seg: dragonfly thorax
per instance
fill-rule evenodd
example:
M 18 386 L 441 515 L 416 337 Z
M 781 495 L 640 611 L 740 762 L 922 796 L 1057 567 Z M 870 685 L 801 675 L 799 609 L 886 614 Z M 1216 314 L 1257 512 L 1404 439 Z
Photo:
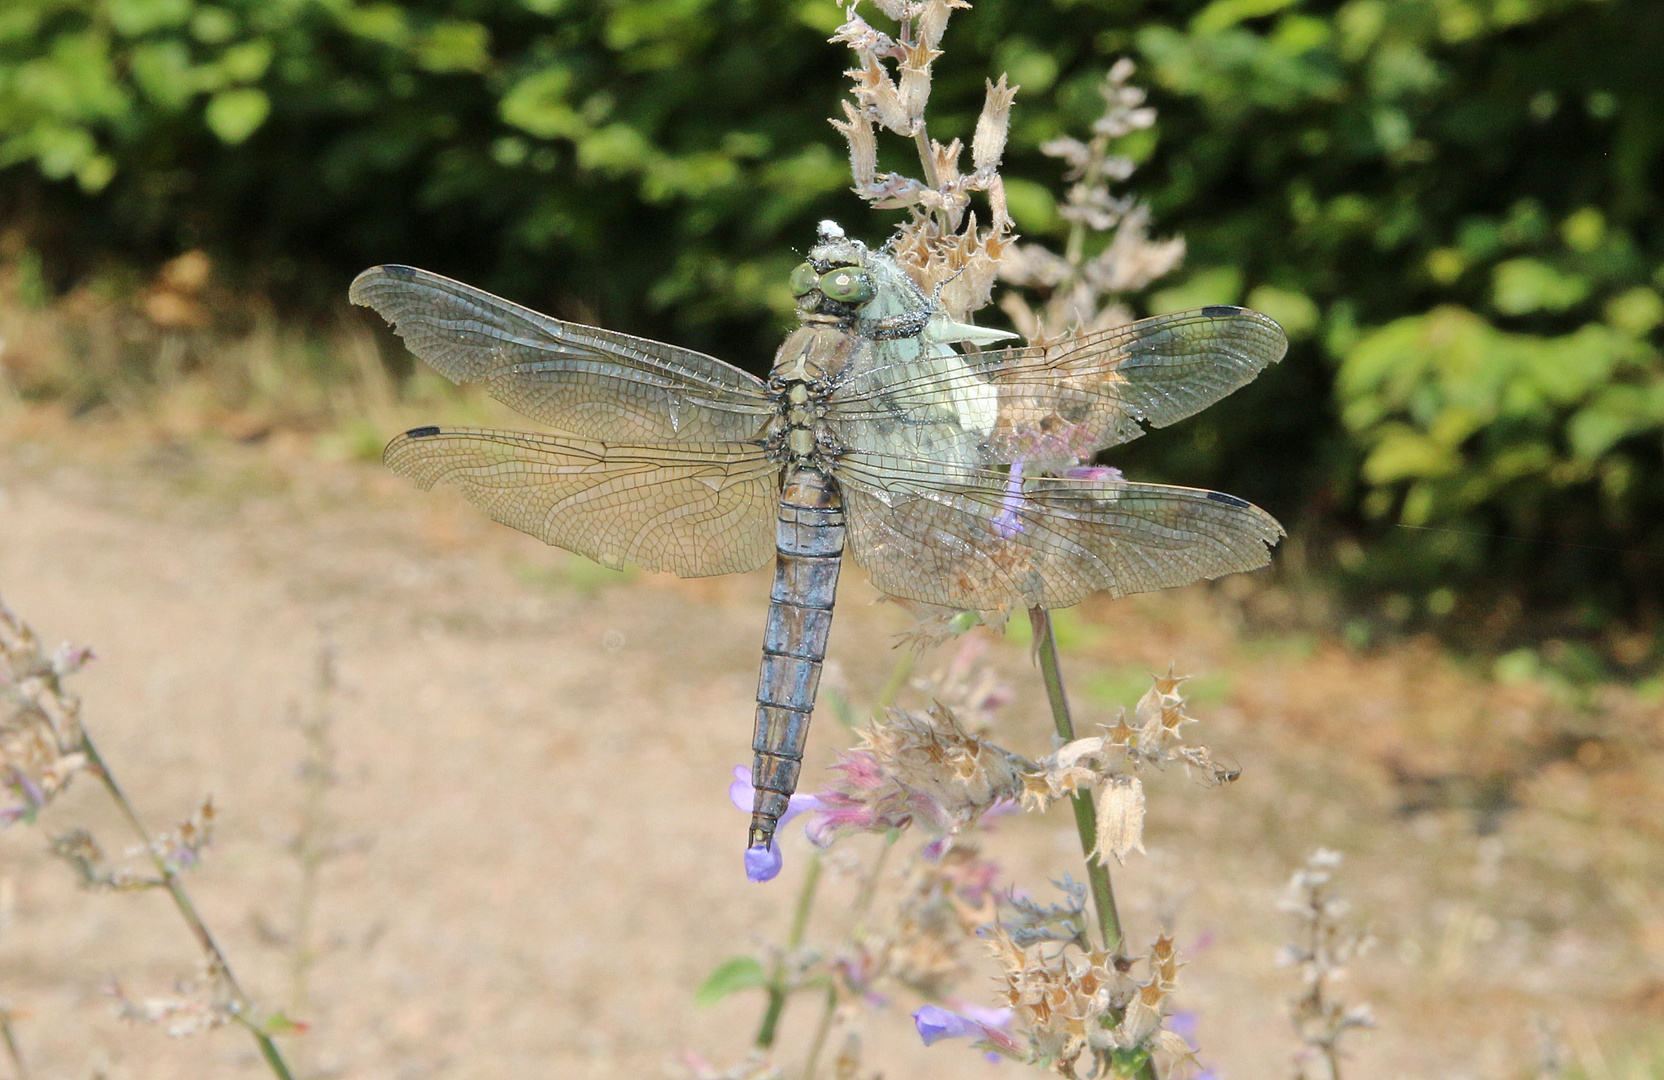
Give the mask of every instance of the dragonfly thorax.
M 864 343 L 860 337 L 832 321 L 805 321 L 779 346 L 768 385 L 780 411 L 774 439 L 778 452 L 800 463 L 826 455 L 830 442 L 824 421 L 826 396 L 841 378 Z

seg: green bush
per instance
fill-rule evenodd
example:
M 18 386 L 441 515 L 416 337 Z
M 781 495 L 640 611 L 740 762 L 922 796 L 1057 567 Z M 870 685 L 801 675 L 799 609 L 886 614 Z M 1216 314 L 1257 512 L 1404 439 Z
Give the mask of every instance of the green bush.
M 1186 231 L 1195 299 L 1283 305 L 1310 334 L 1298 342 L 1285 377 L 1226 415 L 1196 476 L 1217 477 L 1233 461 L 1287 468 L 1270 501 L 1370 539 L 1367 558 L 1347 558 L 1351 579 L 1372 591 L 1399 591 L 1392 610 L 1450 612 L 1453 596 L 1486 580 L 1543 601 L 1592 601 L 1590 616 L 1619 611 L 1654 619 L 1664 592 L 1664 364 L 1654 343 L 1664 309 L 1664 237 L 1659 210 L 1664 148 L 1658 57 L 1664 54 L 1664 5 L 1596 0 L 1355 0 L 1321 7 L 1268 0 L 1219 0 L 1131 34 L 1162 91 L 1156 219 Z
M 1361 537 L 1368 555 L 1338 566 L 1367 595 L 1398 593 L 1392 611 L 1473 609 L 1491 584 L 1653 619 L 1664 597 L 1664 370 L 1655 344 L 1661 317 L 1664 6 L 1648 0 L 981 0 L 951 24 L 933 98 L 935 135 L 969 135 L 986 77 L 1006 70 L 1020 86 L 1007 165 L 1012 212 L 1027 237 L 1057 236 L 1057 164 L 1038 145 L 1091 123 L 1100 74 L 1117 55 L 1138 57 L 1160 124 L 1123 140 L 1160 228 L 1187 236 L 1188 267 L 1143 303 L 1152 311 L 1208 302 L 1248 302 L 1284 321 L 1296 345 L 1284 366 L 1188 425 L 1149 436 L 1124 456 L 1145 473 L 1239 491 L 1319 536 Z M 237 285 L 271 293 L 297 312 L 328 310 L 355 269 L 383 260 L 425 264 L 552 311 L 713 350 L 755 369 L 765 364 L 790 305 L 784 278 L 819 217 L 834 216 L 874 239 L 888 230 L 851 197 L 833 116 L 846 57 L 824 39 L 842 16 L 827 0 L 12 0 L 0 10 L 0 209 L 59 289 L 112 262 L 143 267 L 203 246 Z

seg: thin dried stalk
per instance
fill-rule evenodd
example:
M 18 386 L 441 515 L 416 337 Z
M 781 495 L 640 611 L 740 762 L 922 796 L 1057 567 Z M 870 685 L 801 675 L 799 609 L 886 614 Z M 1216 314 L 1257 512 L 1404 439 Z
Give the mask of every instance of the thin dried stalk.
M 1070 796 L 1085 861 L 1085 869 L 1098 919 L 1100 937 L 1104 950 L 1117 955 L 1122 955 L 1123 933 L 1108 869 L 1098 852 L 1097 812 L 1091 792 L 1083 789 Z M 1036 652 L 1057 732 L 1065 744 L 1074 742 L 1076 737 L 1058 657 L 1055 633 L 1047 610 L 1036 607 L 1029 612 Z
M 1348 963 L 1367 952 L 1373 942 L 1369 936 L 1342 923 L 1350 907 L 1333 889 L 1333 872 L 1342 862 L 1340 853 L 1320 848 L 1308 858 L 1306 866 L 1293 875 L 1281 907 L 1296 917 L 1296 940 L 1282 950 L 1279 959 L 1282 964 L 1299 970 L 1304 991 L 1292 1001 L 1291 1018 L 1303 1048 L 1294 1059 L 1296 1080 L 1341 1080 L 1342 1040 L 1350 1032 L 1376 1026 L 1368 1004 L 1349 1005 L 1334 996 L 1334 984 L 1344 977 Z M 1320 1063 L 1321 1069 L 1313 1071 L 1313 1063 Z
M 153 887 L 166 890 L 204 957 L 213 1000 L 199 1013 L 205 1018 L 191 1029 L 229 1021 L 244 1027 L 255 1040 L 265 1063 L 279 1080 L 291 1080 L 291 1073 L 267 1029 L 267 1023 L 287 1024 L 280 1017 L 263 1023 L 237 980 L 215 938 L 199 914 L 180 876 L 179 867 L 194 863 L 207 842 L 213 814 L 211 801 L 172 834 L 152 837 L 80 719 L 80 700 L 63 688 L 63 679 L 91 659 L 91 650 L 63 648 L 48 656 L 29 629 L 0 601 L 0 686 L 14 705 L 0 719 L 0 761 L 7 774 L 8 786 L 23 796 L 22 805 L 8 809 L 5 821 L 30 820 L 77 772 L 87 772 L 98 780 L 142 844 L 155 876 L 143 877 L 101 869 L 102 854 L 89 833 L 72 832 L 54 842 L 54 850 L 76 867 L 87 885 L 120 889 Z
M 1036 308 L 1015 291 L 1003 293 L 1000 305 L 1020 332 L 1034 343 L 1049 343 L 1077 334 L 1110 329 L 1130 322 L 1133 314 L 1121 300 L 1175 269 L 1186 251 L 1181 237 L 1155 241 L 1149 237 L 1149 212 L 1135 197 L 1112 194 L 1111 184 L 1127 181 L 1137 166 L 1129 159 L 1111 152 L 1116 139 L 1154 124 L 1155 110 L 1145 105 L 1145 91 L 1129 83 L 1136 66 L 1125 58 L 1112 67 L 1099 90 L 1106 103 L 1088 142 L 1065 136 L 1046 142 L 1041 150 L 1066 162 L 1065 179 L 1072 181 L 1058 214 L 1071 223 L 1065 250 L 1061 256 L 1035 243 L 1011 246 L 999 268 L 1000 278 L 1013 286 L 1038 292 L 1045 298 Z M 1096 242 L 1097 253 L 1087 257 L 1088 240 L 1094 237 L 1110 237 Z
M 29 1075 L 18 1042 L 14 1028 L 15 1015 L 8 1005 L 0 1002 L 0 1040 L 3 1040 L 7 1055 L 11 1063 L 15 1080 L 29 1080 Z

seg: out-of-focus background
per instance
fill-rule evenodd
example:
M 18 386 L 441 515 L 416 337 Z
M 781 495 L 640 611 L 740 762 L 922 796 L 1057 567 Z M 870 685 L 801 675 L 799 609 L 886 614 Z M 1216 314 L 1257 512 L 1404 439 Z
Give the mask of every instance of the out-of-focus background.
M 211 786 L 226 809 L 201 886 L 267 998 L 285 996 L 283 919 L 303 745 L 288 703 L 310 701 L 318 642 L 336 641 L 344 683 L 331 699 L 344 779 L 332 796 L 349 847 L 324 875 L 318 916 L 332 944 L 312 977 L 310 1062 L 345 1076 L 614 1074 L 655 1070 L 681 1046 L 736 1059 L 753 1019 L 739 998 L 696 1014 L 690 991 L 710 968 L 786 917 L 787 895 L 732 882 L 743 818 L 725 806 L 726 767 L 742 759 L 764 585 L 610 575 L 490 525 L 454 498 L 409 493 L 374 464 L 387 436 L 423 419 L 506 418 L 422 371 L 344 291 L 354 273 L 380 261 L 419 264 L 563 317 L 690 345 L 760 372 L 791 318 L 787 276 L 821 217 L 880 242 L 897 220 L 858 201 L 834 130 L 848 52 L 825 41 L 844 16 L 832 2 L 736 0 L 7 0 L 0 8 L 0 593 L 46 635 L 91 643 L 103 657 L 78 683 L 145 808 L 162 821 Z M 1383 1025 L 1356 1045 L 1358 1075 L 1516 1076 L 1558 1067 L 1597 1079 L 1664 1075 L 1664 359 L 1664 6 L 1647 0 L 979 1 L 950 24 L 931 99 L 932 135 L 969 138 L 988 77 L 1020 84 L 1004 170 L 1011 212 L 1025 240 L 1063 246 L 1061 165 L 1040 144 L 1091 128 L 1108 66 L 1130 56 L 1158 122 L 1117 140 L 1157 234 L 1184 237 L 1183 265 L 1128 301 L 1138 314 L 1242 302 L 1282 321 L 1293 344 L 1283 364 L 1203 415 L 1116 452 L 1130 476 L 1221 488 L 1259 502 L 1290 527 L 1273 571 L 1161 596 L 1083 606 L 1068 625 L 1065 660 L 1097 719 L 1170 661 L 1205 678 L 1199 707 L 1245 775 L 1223 792 L 1172 784 L 1151 798 L 1152 855 L 1121 874 L 1135 926 L 1173 917 L 1198 951 L 1189 969 L 1207 1060 L 1226 1076 L 1281 1075 L 1287 1059 L 1274 890 L 1318 843 L 1348 852 L 1347 885 L 1384 944 L 1353 975 Z M 97 987 L 110 977 L 161 986 L 180 971 L 173 928 L 74 889 L 39 854 L 49 823 L 0 833 L 0 987 L 42 1076 L 218 1075 L 255 1069 L 231 1034 L 181 1044 L 112 1022 Z M 901 613 L 867 607 L 854 571 L 833 646 L 854 700 L 878 694 Z M 1009 859 L 1033 886 L 1068 866 L 1070 836 L 1051 820 L 1008 827 Z M 1021 692 L 998 734 L 1039 754 L 1047 734 L 1021 641 L 989 654 Z M 981 1063 L 896 1039 L 896 1074 L 953 1075 Z M 823 720 L 820 761 L 849 736 Z M 899 139 L 879 165 L 909 167 Z

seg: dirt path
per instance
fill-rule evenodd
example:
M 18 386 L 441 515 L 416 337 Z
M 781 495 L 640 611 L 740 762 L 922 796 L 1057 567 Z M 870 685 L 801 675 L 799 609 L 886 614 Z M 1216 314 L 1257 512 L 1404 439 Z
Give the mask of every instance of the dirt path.
M 685 1047 L 723 1065 L 742 1059 L 759 1009 L 751 996 L 695 1011 L 691 991 L 719 961 L 781 933 L 805 851 L 794 835 L 786 875 L 768 888 L 747 884 L 738 867 L 745 817 L 726 802 L 730 768 L 746 759 L 766 577 L 696 582 L 598 572 L 486 521 L 448 495 L 421 496 L 369 466 L 321 464 L 279 447 L 190 449 L 15 427 L 0 443 L 0 594 L 46 637 L 92 644 L 100 659 L 75 681 L 105 753 L 157 827 L 212 791 L 222 810 L 217 844 L 192 884 L 245 980 L 262 1001 L 285 1006 L 293 990 L 280 931 L 293 918 L 298 870 L 288 851 L 302 797 L 295 709 L 312 709 L 315 656 L 326 637 L 338 650 L 341 688 L 329 697 L 342 782 L 327 797 L 344 853 L 325 868 L 317 914 L 322 953 L 301 1012 L 314 1026 L 298 1053 L 312 1070 L 354 1077 L 656 1077 Z M 1183 1006 L 1199 1013 L 1206 1060 L 1224 1077 L 1286 1076 L 1289 976 L 1271 963 L 1283 926 L 1275 893 L 1304 852 L 1322 843 L 1349 852 L 1346 887 L 1383 942 L 1348 990 L 1373 1001 L 1384 1028 L 1359 1042 L 1353 1076 L 1506 1076 L 1531 1067 L 1530 1016 L 1559 1016 L 1574 1048 L 1603 1040 L 1610 1063 L 1633 1032 L 1661 1023 L 1664 909 L 1613 897 L 1657 867 L 1664 840 L 1635 831 L 1629 854 L 1602 862 L 1606 819 L 1575 827 L 1527 806 L 1484 837 L 1460 807 L 1405 817 L 1382 762 L 1399 750 L 1420 762 L 1511 716 L 1479 682 L 1415 647 L 1367 660 L 1320 643 L 1240 638 L 1231 605 L 1197 591 L 1089 608 L 1067 659 L 1089 719 L 1169 658 L 1213 680 L 1197 713 L 1246 776 L 1223 791 L 1168 777 L 1152 788 L 1150 858 L 1135 856 L 1119 883 L 1136 934 L 1176 916 L 1181 944 L 1193 947 Z M 0 832 L 0 995 L 22 1011 L 22 1044 L 38 1076 L 162 1077 L 259 1075 L 248 1041 L 229 1031 L 179 1041 L 117 1021 L 100 989 L 116 976 L 134 997 L 160 994 L 189 970 L 189 944 L 159 896 L 86 896 L 41 855 L 45 830 L 93 822 L 113 849 L 125 843 L 91 785 L 82 784 L 37 826 Z M 831 649 L 856 699 L 869 699 L 890 668 L 887 638 L 909 621 L 849 573 Z M 866 1024 L 870 1061 L 894 1077 L 955 1077 L 987 1068 L 957 1046 L 917 1047 L 900 1001 Z M 1035 889 L 1079 860 L 1062 813 L 1003 827 L 994 846 L 1015 880 Z M 1022 646 L 999 641 L 989 660 L 1021 690 L 997 735 L 1022 750 L 1044 753 L 1047 730 Z M 824 717 L 813 740 L 823 763 L 848 737 Z M 801 1047 L 811 1020 L 807 1005 L 788 1018 L 786 1046 Z M 1600 772 L 1561 769 L 1554 784 L 1598 786 Z

